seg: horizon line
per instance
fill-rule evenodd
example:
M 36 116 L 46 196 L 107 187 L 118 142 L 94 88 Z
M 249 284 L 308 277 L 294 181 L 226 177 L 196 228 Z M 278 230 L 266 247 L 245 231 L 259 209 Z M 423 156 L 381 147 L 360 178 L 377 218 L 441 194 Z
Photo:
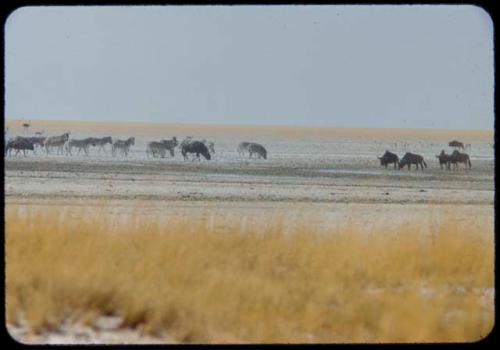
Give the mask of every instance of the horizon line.
M 136 124 L 160 124 L 191 125 L 198 125 L 224 127 L 267 127 L 274 128 L 278 127 L 295 128 L 304 128 L 315 129 L 320 128 L 343 129 L 373 129 L 404 130 L 424 130 L 447 131 L 466 131 L 489 132 L 494 132 L 496 128 L 490 129 L 458 129 L 444 128 L 422 127 L 415 128 L 413 127 L 388 127 L 366 126 L 350 126 L 318 125 L 303 125 L 281 124 L 248 124 L 230 123 L 226 124 L 220 123 L 186 122 L 170 122 L 148 121 L 119 121 L 97 120 L 80 120 L 46 119 L 14 118 L 4 117 L 4 122 L 11 121 L 30 121 L 53 122 L 76 123 L 96 123 L 107 124 L 111 123 L 116 124 L 125 124 L 129 123 Z

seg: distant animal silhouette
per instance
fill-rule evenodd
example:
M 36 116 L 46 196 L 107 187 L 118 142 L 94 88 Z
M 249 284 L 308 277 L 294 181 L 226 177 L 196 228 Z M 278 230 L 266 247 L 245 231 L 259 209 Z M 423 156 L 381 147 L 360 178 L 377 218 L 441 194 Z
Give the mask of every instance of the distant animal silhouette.
M 422 170 L 423 170 L 425 165 L 426 168 L 428 166 L 427 165 L 422 156 L 408 152 L 407 152 L 400 161 L 399 164 L 399 169 L 405 168 L 403 167 L 408 165 L 408 169 L 410 172 L 411 168 L 411 164 L 415 164 L 418 171 L 419 164 Z
M 200 154 L 204 156 L 206 160 L 210 160 L 211 158 L 209 151 L 206 145 L 203 143 L 199 141 L 193 141 L 189 143 L 182 146 L 182 148 L 181 152 L 184 158 L 184 160 L 188 160 L 187 154 L 189 153 L 196 154 L 197 159 L 200 160 Z
M 438 158 L 440 165 L 440 167 L 442 170 L 444 165 L 446 167 L 446 169 L 450 169 L 450 155 L 446 154 L 444 150 L 442 150 L 440 154 L 435 156 Z
M 72 155 L 71 149 L 74 147 L 78 149 L 78 154 L 83 150 L 86 156 L 90 155 L 89 154 L 88 149 L 90 145 L 95 146 L 95 143 L 94 138 L 88 137 L 90 138 L 80 139 L 72 139 L 68 141 L 65 145 L 66 145 L 66 154 Z
M 386 151 L 382 157 L 378 157 L 379 161 L 380 159 L 381 166 L 385 166 L 386 169 L 388 166 L 388 164 L 394 164 L 394 168 L 395 170 L 398 165 L 399 167 L 399 158 L 397 155 L 386 150 Z
M 14 149 L 16 150 L 15 156 L 17 156 L 20 151 L 23 151 L 23 155 L 26 156 L 26 150 L 30 150 L 34 152 L 34 144 L 29 139 L 21 137 L 17 137 L 17 138 L 9 140 L 6 145 L 5 150 L 5 155 L 11 155 L 11 150 Z
M 267 158 L 267 151 L 262 145 L 255 143 L 250 143 L 250 144 L 248 147 L 249 158 L 252 158 L 253 154 L 259 155 L 257 156 L 260 158 L 268 159 Z
M 450 156 L 449 162 L 454 165 L 454 169 L 458 169 L 458 163 L 464 163 L 465 166 L 471 168 L 471 163 L 469 155 L 465 153 L 461 153 L 457 150 L 455 150 Z
M 99 155 L 102 150 L 105 154 L 106 152 L 106 150 L 105 145 L 110 144 L 112 148 L 113 141 L 111 136 L 105 136 L 107 137 L 97 138 L 92 138 L 92 145 L 98 147 L 98 153 Z
M 116 156 L 116 151 L 119 150 L 121 151 L 121 155 L 124 156 L 128 157 L 128 153 L 131 146 L 135 144 L 135 137 L 129 137 L 128 139 L 124 140 L 115 140 L 112 146 L 112 156 Z
M 454 141 L 449 142 L 449 146 L 451 147 L 458 148 L 464 150 L 465 148 L 463 143 L 456 140 L 452 140 Z
M 69 137 L 69 133 L 64 133 L 63 135 L 57 136 L 49 137 L 45 140 L 44 144 L 47 154 L 49 154 L 49 148 L 52 147 L 57 147 L 57 154 L 62 154 L 64 144 L 68 141 Z

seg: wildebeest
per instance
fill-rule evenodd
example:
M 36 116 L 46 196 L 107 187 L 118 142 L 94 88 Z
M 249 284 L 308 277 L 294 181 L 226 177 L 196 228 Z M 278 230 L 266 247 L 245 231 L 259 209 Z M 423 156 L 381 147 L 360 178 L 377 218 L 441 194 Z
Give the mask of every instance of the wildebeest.
M 19 138 L 12 139 L 7 142 L 5 149 L 5 155 L 9 154 L 10 157 L 11 153 L 11 150 L 14 149 L 16 150 L 15 157 L 21 151 L 23 151 L 23 155 L 26 156 L 26 150 L 29 150 L 34 151 L 34 144 L 29 139 L 21 137 L 17 137 Z
M 388 164 L 394 164 L 394 170 L 399 164 L 399 158 L 397 155 L 386 150 L 386 151 L 382 157 L 378 157 L 379 161 L 380 159 L 381 166 L 385 166 L 386 169 L 388 166 Z
M 204 159 L 210 160 L 211 158 L 209 151 L 206 145 L 203 143 L 199 141 L 193 141 L 189 143 L 182 146 L 182 150 L 181 151 L 185 161 L 186 160 L 188 159 L 187 155 L 188 153 L 192 153 L 196 154 L 197 159 L 200 160 L 200 154 L 201 154 L 206 158 Z
M 36 153 L 36 146 L 43 147 L 46 139 L 46 137 L 28 137 L 18 136 L 14 139 L 23 139 L 27 140 L 33 144 L 34 148 L 33 153 Z
M 129 137 L 128 139 L 124 140 L 115 140 L 113 144 L 112 145 L 112 156 L 116 156 L 116 150 L 120 149 L 122 157 L 124 154 L 127 158 L 130 147 L 135 144 L 135 137 Z
M 82 149 L 87 156 L 89 155 L 88 149 L 90 145 L 95 146 L 94 138 L 88 137 L 90 138 L 80 139 L 73 139 L 69 140 L 66 144 L 66 153 L 72 155 L 71 151 L 73 147 L 78 148 L 78 154 L 80 153 Z
M 449 142 L 449 146 L 452 147 L 462 149 L 464 150 L 465 148 L 463 143 L 456 140 L 452 140 L 454 141 Z
M 438 159 L 440 164 L 440 168 L 443 169 L 443 165 L 446 166 L 447 169 L 450 169 L 450 155 L 446 154 L 444 150 L 442 150 L 440 154 L 436 156 Z
M 62 154 L 63 152 L 63 148 L 64 144 L 68 141 L 69 137 L 69 133 L 64 133 L 63 135 L 57 136 L 49 137 L 45 140 L 44 144 L 47 154 L 49 153 L 49 147 L 57 147 L 57 154 Z
M 238 146 L 237 150 L 240 156 L 244 156 L 248 151 L 248 147 L 250 144 L 250 142 L 241 142 Z
M 422 156 L 408 152 L 407 152 L 400 161 L 399 164 L 399 169 L 405 168 L 404 167 L 404 166 L 408 165 L 408 170 L 411 170 L 411 164 L 415 164 L 418 171 L 418 168 L 419 164 L 422 170 L 423 170 L 425 165 L 426 168 L 428 166 L 427 165 Z
M 112 137 L 110 136 L 105 136 L 107 137 L 97 138 L 92 138 L 92 145 L 98 147 L 98 153 L 100 153 L 102 149 L 102 151 L 106 152 L 105 145 L 108 144 L 112 145 L 113 144 Z
M 250 144 L 247 149 L 249 154 L 249 158 L 252 158 L 252 154 L 256 154 L 261 158 L 267 159 L 267 152 L 265 148 L 261 145 L 256 143 L 250 143 Z
M 457 150 L 456 150 L 450 155 L 449 159 L 449 163 L 453 164 L 455 169 L 458 169 L 458 163 L 464 163 L 465 166 L 471 168 L 471 163 L 469 155 L 465 153 L 461 153 Z

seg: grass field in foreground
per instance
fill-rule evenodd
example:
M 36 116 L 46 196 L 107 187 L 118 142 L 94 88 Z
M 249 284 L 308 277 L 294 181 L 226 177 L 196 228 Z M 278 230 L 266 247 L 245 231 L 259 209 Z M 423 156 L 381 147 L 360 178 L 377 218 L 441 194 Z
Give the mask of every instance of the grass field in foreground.
M 185 217 L 171 219 L 167 225 L 151 217 L 131 214 L 127 220 L 113 220 L 109 215 L 97 214 L 70 221 L 64 220 L 58 207 L 25 211 L 22 216 L 17 209 L 6 207 L 6 315 L 8 324 L 15 324 L 23 317 L 34 332 L 53 331 L 67 318 L 91 324 L 101 315 L 118 315 L 124 317 L 124 326 L 137 327 L 156 335 L 164 331 L 181 342 L 214 343 L 400 342 L 475 341 L 488 334 L 494 323 L 494 300 L 483 295 L 494 286 L 493 262 L 494 258 L 493 232 L 483 230 L 480 225 L 445 220 L 425 227 L 416 222 L 387 232 L 382 225 L 365 232 L 361 225 L 333 227 L 329 232 L 319 231 L 312 224 L 304 223 L 285 233 L 283 228 L 286 217 L 270 214 L 257 225 L 242 226 L 240 220 L 192 221 Z

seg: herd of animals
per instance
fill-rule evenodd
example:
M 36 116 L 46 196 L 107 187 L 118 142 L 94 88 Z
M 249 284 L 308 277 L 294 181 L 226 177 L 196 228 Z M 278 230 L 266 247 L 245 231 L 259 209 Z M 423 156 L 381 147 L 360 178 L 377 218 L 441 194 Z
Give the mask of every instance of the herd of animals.
M 105 145 L 111 145 L 111 156 L 122 156 L 127 157 L 130 149 L 135 143 L 135 138 L 131 137 L 125 140 L 118 139 L 114 140 L 110 136 L 99 138 L 90 137 L 82 139 L 69 139 L 69 132 L 58 136 L 46 137 L 42 136 L 26 137 L 18 136 L 7 141 L 5 145 L 5 155 L 11 155 L 12 150 L 16 150 L 15 157 L 22 151 L 26 157 L 26 151 L 34 151 L 38 147 L 43 148 L 48 155 L 52 149 L 56 149 L 57 154 L 73 155 L 73 150 L 77 149 L 79 155 L 82 150 L 85 155 L 89 155 L 89 146 L 97 147 L 99 153 L 106 152 Z M 180 143 L 175 136 L 170 140 L 152 141 L 147 144 L 146 153 L 148 157 L 159 158 L 165 158 L 167 151 L 174 157 L 175 148 L 179 147 L 184 160 L 189 160 L 189 154 L 193 155 L 193 159 L 201 160 L 200 155 L 209 161 L 215 152 L 215 143 L 204 140 L 198 141 L 189 136 Z M 411 171 L 411 165 L 415 165 L 417 170 L 427 168 L 427 164 L 421 155 L 406 152 L 401 159 L 394 153 L 387 151 L 379 158 L 381 166 L 394 165 L 394 169 L 403 169 L 406 165 Z M 449 143 L 450 147 L 459 148 L 447 155 L 443 149 L 437 156 L 441 169 L 445 168 L 449 170 L 453 164 L 454 169 L 458 169 L 458 164 L 463 163 L 466 167 L 471 168 L 471 163 L 469 155 L 458 150 L 465 149 L 464 143 L 454 140 Z M 250 142 L 242 142 L 236 147 L 239 155 L 267 159 L 267 150 L 261 144 Z
M 80 139 L 69 139 L 69 133 L 65 133 L 61 135 L 49 137 L 39 136 L 27 137 L 19 136 L 5 141 L 5 156 L 12 156 L 12 150 L 16 151 L 14 156 L 16 156 L 22 151 L 25 157 L 27 152 L 32 151 L 34 154 L 37 147 L 44 149 L 47 154 L 50 154 L 51 150 L 56 149 L 56 154 L 60 154 L 73 155 L 73 151 L 76 149 L 78 155 L 82 152 L 88 156 L 90 147 L 97 147 L 98 153 L 106 152 L 106 145 L 111 145 L 111 155 L 127 157 L 130 149 L 135 143 L 135 137 L 131 137 L 125 140 L 116 139 L 114 140 L 109 136 L 99 138 L 91 137 Z M 168 140 L 152 141 L 147 144 L 146 153 L 148 157 L 159 158 L 165 158 L 168 150 L 171 157 L 175 157 L 175 148 L 179 146 L 181 153 L 185 160 L 189 160 L 189 154 L 193 155 L 193 159 L 201 160 L 200 155 L 202 155 L 206 160 L 210 160 L 215 152 L 215 143 L 204 140 L 199 141 L 188 135 L 180 144 L 175 136 Z M 249 158 L 262 158 L 267 159 L 267 150 L 261 144 L 250 142 L 243 142 L 238 145 L 238 152 L 241 156 L 248 154 Z

